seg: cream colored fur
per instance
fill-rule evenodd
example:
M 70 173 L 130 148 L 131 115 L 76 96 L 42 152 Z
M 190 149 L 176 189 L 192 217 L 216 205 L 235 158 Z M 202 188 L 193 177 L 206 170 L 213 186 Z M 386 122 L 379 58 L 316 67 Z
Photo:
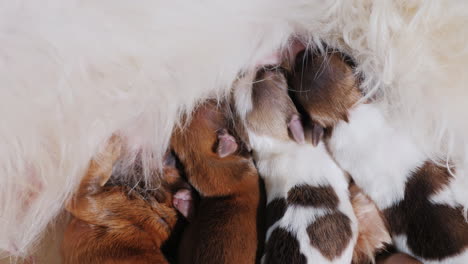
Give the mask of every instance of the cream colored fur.
M 468 30 L 468 9 L 466 1 L 408 0 L 384 1 L 356 0 L 238 0 L 234 1 L 128 0 L 0 0 L 0 249 L 16 255 L 24 255 L 34 248 L 46 227 L 60 211 L 64 202 L 75 188 L 90 159 L 113 133 L 121 133 L 128 141 L 126 161 L 130 163 L 141 148 L 146 168 L 155 168 L 166 146 L 172 129 L 181 113 L 189 111 L 203 98 L 224 96 L 239 72 L 251 67 L 276 50 L 285 46 L 291 35 L 300 35 L 314 46 L 323 42 L 352 55 L 366 79 L 363 90 L 374 91 L 384 101 L 389 114 L 402 128 L 409 129 L 432 156 L 445 158 L 447 153 L 459 164 L 468 164 L 466 152 L 468 144 L 467 92 Z

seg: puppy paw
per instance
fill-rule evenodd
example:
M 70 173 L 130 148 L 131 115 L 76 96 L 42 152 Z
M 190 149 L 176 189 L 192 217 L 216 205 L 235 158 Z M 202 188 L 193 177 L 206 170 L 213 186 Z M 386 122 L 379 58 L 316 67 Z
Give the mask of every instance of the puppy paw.
M 185 218 L 190 219 L 193 214 L 194 209 L 194 205 L 192 197 L 192 193 L 190 190 L 186 189 L 181 189 L 175 193 L 173 197 L 173 205 Z

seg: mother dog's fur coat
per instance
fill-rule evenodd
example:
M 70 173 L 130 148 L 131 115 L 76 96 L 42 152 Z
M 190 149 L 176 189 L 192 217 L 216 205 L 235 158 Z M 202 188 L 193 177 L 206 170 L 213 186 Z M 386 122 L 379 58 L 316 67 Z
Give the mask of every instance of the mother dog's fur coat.
M 225 96 L 239 73 L 259 63 L 272 52 L 286 47 L 291 36 L 299 36 L 312 46 L 337 48 L 353 58 L 363 79 L 362 89 L 385 101 L 384 105 L 392 119 L 413 134 L 421 144 L 430 157 L 455 160 L 458 169 L 453 184 L 462 190 L 468 186 L 468 177 L 463 174 L 467 167 L 468 123 L 466 106 L 468 75 L 467 23 L 468 10 L 466 1 L 450 1 L 294 0 L 181 1 L 145 0 L 103 0 L 99 1 L 71 0 L 0 0 L 0 249 L 7 255 L 25 255 L 36 245 L 46 227 L 62 209 L 65 201 L 77 187 L 90 159 L 113 133 L 120 133 L 127 143 L 126 160 L 129 167 L 140 152 L 147 170 L 158 168 L 172 131 L 182 113 L 189 112 L 202 99 Z M 468 194 L 461 192 L 459 199 L 468 205 Z

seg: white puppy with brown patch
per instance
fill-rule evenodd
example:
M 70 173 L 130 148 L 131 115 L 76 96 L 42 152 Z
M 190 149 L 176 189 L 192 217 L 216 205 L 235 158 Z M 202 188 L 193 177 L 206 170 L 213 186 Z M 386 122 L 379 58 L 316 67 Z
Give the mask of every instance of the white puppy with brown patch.
M 249 144 L 251 145 L 258 170 L 265 181 L 267 196 L 267 238 L 263 263 L 351 263 L 357 236 L 357 221 L 349 198 L 348 181 L 341 169 L 337 166 L 321 142 L 315 147 L 311 144 L 305 144 L 303 132 L 298 113 L 288 94 L 288 87 L 285 78 L 281 72 L 260 70 L 254 80 L 253 74 L 249 74 L 239 81 L 234 89 L 235 105 L 245 126 Z
M 389 225 L 395 246 L 401 251 L 409 254 L 426 263 L 468 263 L 468 223 L 463 209 L 466 205 L 457 188 L 452 188 L 454 179 L 447 168 L 437 164 L 428 158 L 412 137 L 403 130 L 393 126 L 386 118 L 378 103 L 368 103 L 360 101 L 363 97 L 359 89 L 359 83 L 350 66 L 345 63 L 339 54 L 324 55 L 305 52 L 301 52 L 296 59 L 295 70 L 291 80 L 292 89 L 295 100 L 309 116 L 315 127 L 324 128 L 326 141 L 331 153 L 341 168 L 350 173 L 355 182 L 376 204 L 383 213 Z

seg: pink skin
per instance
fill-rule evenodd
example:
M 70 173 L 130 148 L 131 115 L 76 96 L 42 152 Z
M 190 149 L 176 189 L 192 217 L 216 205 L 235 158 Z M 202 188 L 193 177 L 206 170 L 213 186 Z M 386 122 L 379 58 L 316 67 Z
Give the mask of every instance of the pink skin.
M 17 198 L 22 201 L 22 205 L 23 211 L 26 211 L 33 203 L 42 191 L 43 191 L 44 187 L 43 183 L 38 177 L 36 171 L 33 167 L 28 165 L 26 172 L 26 175 L 29 182 L 29 186 L 20 186 L 17 192 Z M 24 214 L 20 214 L 19 217 L 22 218 Z
M 302 124 L 298 115 L 293 115 L 288 125 L 289 130 L 290 130 L 294 140 L 298 143 L 300 144 L 304 144 L 305 142 L 304 130 Z
M 323 137 L 324 133 L 324 128 L 321 126 L 317 124 L 314 124 L 312 131 L 312 144 L 315 146 L 317 146 Z
M 178 191 L 177 191 L 173 197 L 173 204 L 174 206 L 185 218 L 189 219 L 193 212 L 193 205 L 191 191 L 187 189 L 182 189 Z
M 298 53 L 306 49 L 306 47 L 301 40 L 293 39 L 289 47 L 286 52 L 287 52 L 287 55 L 286 55 L 290 61 L 294 61 Z
M 193 208 L 191 191 L 188 189 L 180 189 L 174 194 L 173 199 L 173 205 L 185 218 L 189 218 L 191 215 Z M 176 159 L 174 155 L 170 152 L 167 152 L 164 156 L 163 161 L 163 165 L 166 167 L 170 167 L 175 168 L 176 166 Z

